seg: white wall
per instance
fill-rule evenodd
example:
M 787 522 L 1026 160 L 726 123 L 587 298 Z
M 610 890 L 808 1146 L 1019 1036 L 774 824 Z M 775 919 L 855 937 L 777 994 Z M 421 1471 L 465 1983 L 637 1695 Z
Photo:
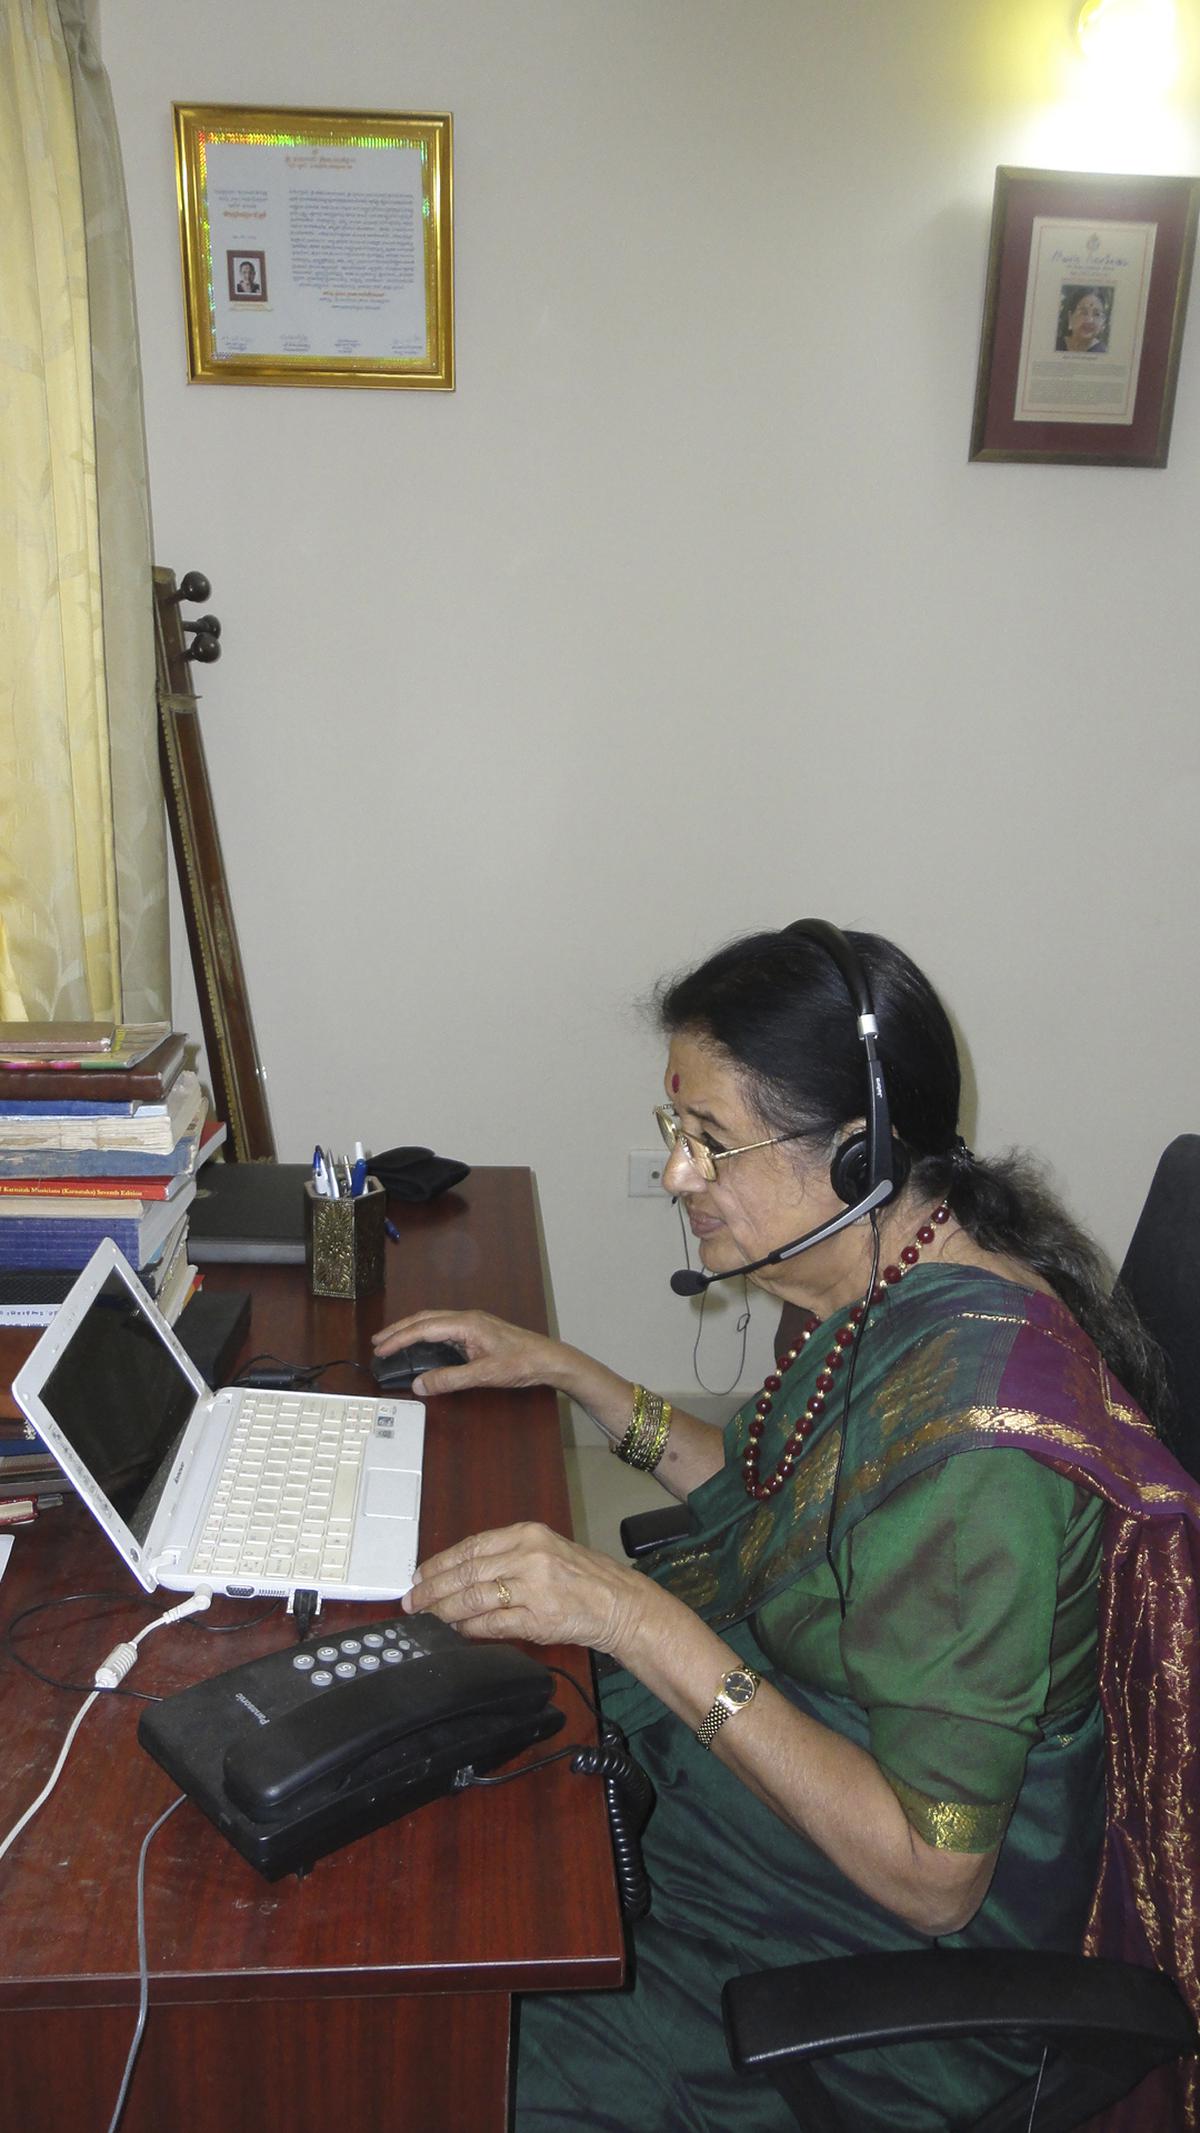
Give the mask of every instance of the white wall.
M 102 0 L 101 23 L 131 192 L 158 559 L 211 575 L 226 655 L 201 677 L 207 750 L 280 1153 L 294 1161 L 319 1140 L 423 1141 L 473 1162 L 531 1163 L 539 1179 L 561 1328 L 655 1384 L 688 1384 L 695 1312 L 667 1292 L 680 1234 L 667 1206 L 625 1198 L 626 1151 L 651 1146 L 661 1056 L 631 1005 L 655 977 L 741 929 L 813 913 L 893 933 L 938 980 L 970 1044 L 982 1149 L 1022 1141 L 1048 1156 L 1073 1206 L 1120 1252 L 1162 1142 L 1195 1123 L 1196 524 L 1200 449 L 1200 326 L 1185 343 L 1167 471 L 967 464 L 993 176 L 997 164 L 1188 171 L 1197 167 L 1196 0 L 1184 0 L 1185 79 L 1168 101 L 1099 118 L 1076 98 L 1063 0 L 581 0 L 200 0 Z M 171 101 L 452 111 L 455 124 L 458 388 L 454 395 L 187 386 L 172 162 Z M 706 1328 L 709 1382 L 732 1375 L 736 1298 Z

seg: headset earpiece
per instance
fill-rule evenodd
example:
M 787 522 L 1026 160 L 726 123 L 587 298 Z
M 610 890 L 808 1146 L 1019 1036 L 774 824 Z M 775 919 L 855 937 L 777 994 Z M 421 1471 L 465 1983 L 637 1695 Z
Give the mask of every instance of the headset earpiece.
M 862 1196 L 868 1173 L 868 1152 L 866 1134 L 859 1132 L 847 1137 L 835 1151 L 830 1172 L 831 1185 L 840 1200 L 847 1205 L 854 1205 Z
M 830 1172 L 831 1188 L 846 1205 L 853 1205 L 865 1195 L 871 1182 L 867 1134 L 861 1131 L 848 1136 L 835 1151 Z M 891 1141 L 892 1199 L 902 1191 L 910 1169 L 910 1159 L 907 1149 L 893 1137 Z

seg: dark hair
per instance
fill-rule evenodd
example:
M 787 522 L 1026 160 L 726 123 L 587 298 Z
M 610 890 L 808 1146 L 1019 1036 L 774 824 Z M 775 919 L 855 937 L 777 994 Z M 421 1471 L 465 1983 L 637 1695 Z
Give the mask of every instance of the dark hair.
M 908 1189 L 932 1201 L 945 1197 L 962 1228 L 982 1249 L 1015 1257 L 1040 1275 L 1061 1298 L 1127 1391 L 1156 1419 L 1162 1407 L 1163 1369 L 1160 1354 L 1121 1292 L 1114 1295 L 1101 1253 L 1062 1208 L 1030 1158 L 1014 1153 L 989 1161 L 968 1156 L 958 1135 L 961 1065 L 951 1025 L 933 986 L 896 945 L 874 934 L 848 932 L 871 989 L 894 1134 L 912 1160 Z M 795 1134 L 830 1150 L 839 1131 L 864 1113 L 864 1053 L 844 978 L 829 954 L 806 935 L 787 929 L 735 939 L 692 971 L 661 983 L 654 998 L 661 1025 L 667 1033 L 691 1031 L 722 1048 L 740 1072 L 748 1098 L 770 1132 Z

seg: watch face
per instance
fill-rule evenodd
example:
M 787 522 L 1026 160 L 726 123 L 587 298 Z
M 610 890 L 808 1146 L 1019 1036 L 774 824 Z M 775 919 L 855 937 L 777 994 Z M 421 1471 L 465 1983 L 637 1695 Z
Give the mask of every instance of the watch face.
M 756 1684 L 754 1677 L 749 1672 L 734 1670 L 726 1675 L 722 1685 L 725 1693 L 735 1704 L 743 1704 L 751 1700 L 755 1692 Z

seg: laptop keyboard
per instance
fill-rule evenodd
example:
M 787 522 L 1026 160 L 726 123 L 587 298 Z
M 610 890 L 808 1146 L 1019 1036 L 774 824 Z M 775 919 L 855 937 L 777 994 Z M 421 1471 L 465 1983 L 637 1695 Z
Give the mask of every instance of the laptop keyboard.
M 377 1402 L 314 1394 L 243 1391 L 238 1417 L 223 1468 L 190 1567 L 193 1574 L 328 1583 L 346 1581 L 355 1504 L 364 1446 L 376 1420 Z

